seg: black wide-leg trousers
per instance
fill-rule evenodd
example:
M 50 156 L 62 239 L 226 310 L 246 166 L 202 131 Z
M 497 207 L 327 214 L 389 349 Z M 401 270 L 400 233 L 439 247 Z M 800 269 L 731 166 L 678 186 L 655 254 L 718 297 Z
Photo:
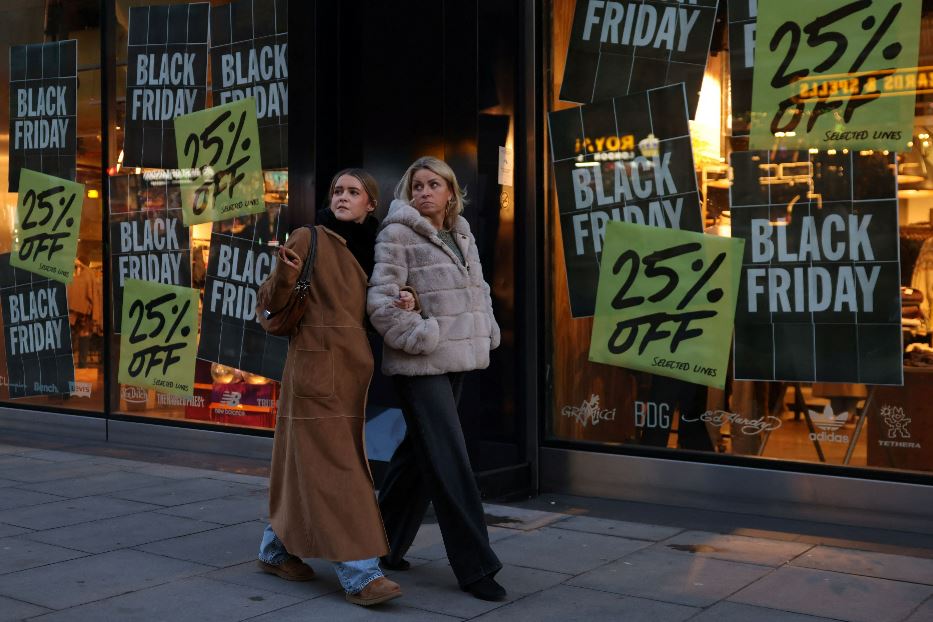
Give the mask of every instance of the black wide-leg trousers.
M 450 564 L 461 587 L 496 573 L 503 566 L 490 547 L 480 495 L 470 464 L 458 414 L 458 406 L 463 380 L 462 372 L 432 376 L 392 376 L 400 397 L 407 428 L 406 436 L 393 455 L 380 490 L 379 503 L 390 546 L 389 561 L 398 562 L 409 549 L 421 524 L 429 503 L 433 503 Z

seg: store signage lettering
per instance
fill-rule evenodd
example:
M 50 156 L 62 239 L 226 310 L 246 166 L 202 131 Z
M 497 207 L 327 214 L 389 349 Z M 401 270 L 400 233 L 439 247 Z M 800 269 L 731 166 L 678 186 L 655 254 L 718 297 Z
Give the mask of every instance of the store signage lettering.
M 849 436 L 840 431 L 849 419 L 849 412 L 844 412 L 835 414 L 831 405 L 826 405 L 822 411 L 816 411 L 808 409 L 808 413 L 814 426 L 820 430 L 819 432 L 809 432 L 809 439 L 812 441 L 843 443 L 848 443 L 850 439 Z
M 259 142 L 254 100 L 246 99 L 180 117 L 175 119 L 178 159 L 184 166 L 200 169 L 200 176 L 191 181 L 181 183 L 184 222 L 188 226 L 204 222 L 217 221 L 264 211 L 264 184 L 259 151 Z
M 69 110 L 66 100 L 66 86 L 46 87 L 48 88 L 19 89 L 15 92 L 16 110 L 16 119 L 14 123 L 14 149 L 63 149 L 66 145 L 67 132 L 70 125 Z
M 899 448 L 922 449 L 922 445 L 914 440 L 913 441 L 909 426 L 913 422 L 911 418 L 907 416 L 903 407 L 885 404 L 881 408 L 879 414 L 883 422 L 886 433 L 886 439 L 878 439 L 878 446 L 886 448 Z
M 71 393 L 75 377 L 65 284 L 13 267 L 11 254 L 0 255 L 0 302 L 2 300 L 4 336 L 6 355 L 6 378 L 11 398 Z
M 664 403 L 657 403 L 646 401 L 636 401 L 634 403 L 634 424 L 636 428 L 652 428 L 669 429 L 671 424 L 670 404 Z
M 183 228 L 177 218 L 154 218 L 144 220 L 126 221 L 118 223 L 121 255 L 117 258 L 118 274 L 118 284 L 123 287 L 127 278 L 156 281 L 162 283 L 181 284 L 181 262 L 183 257 L 181 253 L 164 251 L 181 251 L 181 245 L 177 234 Z
M 751 145 L 752 149 L 789 148 L 906 150 L 912 135 L 916 87 L 908 87 L 905 78 L 893 79 L 900 69 L 915 76 L 918 56 L 921 0 L 903 0 L 896 2 L 873 0 L 814 2 L 810 0 L 761 3 L 756 30 L 761 44 L 757 47 L 754 77 Z
M 127 56 L 126 87 L 127 112 L 124 127 L 124 166 L 169 169 L 178 168 L 173 119 L 205 108 L 207 93 L 209 3 L 199 3 L 130 7 Z
M 197 99 L 198 87 L 196 83 L 195 71 L 196 53 L 163 53 L 161 54 L 139 54 L 136 58 L 136 76 L 135 85 L 151 87 L 163 86 L 176 88 L 159 88 L 133 89 L 132 94 L 131 111 L 130 118 L 135 121 L 165 121 L 194 111 Z
M 250 49 L 247 53 L 248 62 L 244 63 L 241 52 L 221 56 L 221 88 L 226 89 L 248 85 L 254 82 L 274 80 L 287 80 L 288 75 L 286 51 L 287 45 L 264 46 L 258 50 Z M 288 115 L 288 97 L 287 82 L 280 81 L 272 84 L 267 88 L 259 86 L 251 86 L 221 91 L 220 96 L 220 104 L 251 97 L 255 99 L 257 118 L 262 119 L 268 116 Z
M 198 291 L 193 289 L 129 279 L 125 285 L 120 360 L 118 380 L 122 383 L 142 387 L 147 387 L 177 395 L 193 395 L 197 321 Z
M 218 280 L 214 280 L 209 292 L 211 312 L 242 320 L 256 320 L 255 311 L 258 287 L 269 275 L 274 267 L 275 262 L 273 253 L 245 249 L 241 256 L 240 249 L 222 245 L 219 250 L 217 272 Z
M 11 260 L 12 265 L 63 283 L 70 283 L 73 277 L 84 194 L 84 185 L 21 168 L 20 188 L 16 216 L 17 224 Z
M 577 0 L 560 97 L 564 101 L 593 102 L 685 81 L 690 116 L 694 115 L 704 73 L 719 0 L 618 0 Z
M 595 427 L 603 422 L 610 422 L 616 420 L 616 409 L 604 409 L 600 407 L 600 396 L 596 394 L 592 394 L 588 400 L 584 400 L 580 407 L 570 406 L 564 406 L 561 411 L 561 415 L 566 418 L 571 418 L 584 427 L 591 425 Z
M 661 7 L 650 4 L 633 2 L 629 3 L 598 0 L 588 0 L 582 40 L 589 41 L 598 32 L 599 42 L 639 47 L 650 47 L 682 52 L 686 51 L 689 35 L 697 23 L 700 13 L 689 6 L 697 4 L 696 0 L 688 0 L 687 6 L 673 6 Z
M 732 236 L 746 239 L 742 270 L 742 288 L 735 319 L 734 375 L 736 379 L 799 382 L 841 382 L 900 385 L 903 381 L 897 193 L 894 155 L 868 151 L 840 152 L 777 151 L 733 152 L 730 197 Z
M 77 41 L 67 41 L 15 46 L 10 47 L 9 120 L 9 192 L 19 191 L 22 169 L 29 169 L 71 181 L 75 179 L 76 170 L 77 74 Z
M 599 275 L 599 266 L 606 226 L 611 222 L 627 222 L 674 229 L 700 230 L 700 209 L 683 86 L 678 84 L 549 114 L 553 162 L 571 306 L 573 318 L 593 315 Z
M 16 356 L 26 353 L 37 353 L 47 349 L 56 349 L 62 346 L 62 314 L 57 305 L 56 291 L 51 287 L 14 294 L 7 299 L 11 325 L 9 330 L 10 350 L 12 355 Z
M 733 316 L 738 289 L 739 267 L 745 241 L 624 223 L 613 222 L 607 226 L 589 357 L 591 361 L 626 367 L 720 388 L 724 387 Z
M 727 423 L 733 426 L 733 430 L 738 429 L 743 435 L 752 436 L 775 430 L 782 426 L 782 418 L 770 415 L 754 419 L 735 413 L 719 410 L 709 410 L 696 417 L 692 418 L 681 412 L 681 421 L 688 423 L 700 421 L 710 424 L 718 428 Z
M 822 217 L 822 223 L 818 224 L 815 216 L 805 216 L 800 219 L 798 242 L 791 248 L 788 238 L 786 222 L 775 226 L 767 219 L 751 219 L 751 262 L 771 267 L 746 267 L 745 274 L 748 310 L 755 313 L 761 305 L 772 313 L 789 311 L 802 312 L 841 311 L 870 312 L 874 310 L 875 290 L 881 270 L 880 265 L 865 265 L 875 259 L 869 232 L 873 215 L 849 214 L 847 219 L 837 213 Z M 775 267 L 773 263 L 834 262 L 838 261 L 863 262 L 862 265 L 840 265 L 831 272 L 827 267 L 816 265 L 789 267 Z
M 266 168 L 279 168 L 288 166 L 288 117 L 289 113 L 288 92 L 288 37 L 287 0 L 236 0 L 228 4 L 211 7 L 211 48 L 212 86 L 215 105 L 222 105 L 250 98 L 255 104 L 261 151 L 261 160 Z M 262 15 L 263 19 L 253 18 Z

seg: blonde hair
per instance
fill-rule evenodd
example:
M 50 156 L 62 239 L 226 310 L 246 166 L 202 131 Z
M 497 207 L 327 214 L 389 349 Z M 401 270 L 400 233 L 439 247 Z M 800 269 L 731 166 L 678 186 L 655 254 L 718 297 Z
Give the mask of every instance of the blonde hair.
M 461 189 L 454 172 L 446 162 L 434 157 L 426 156 L 418 159 L 410 165 L 401 179 L 395 187 L 395 198 L 411 204 L 412 195 L 411 187 L 414 174 L 420 170 L 429 170 L 445 180 L 453 196 L 448 208 L 445 212 L 444 228 L 450 230 L 457 217 L 462 213 L 467 202 L 465 189 Z
M 354 177 L 360 182 L 368 196 L 370 202 L 374 208 L 378 207 L 379 199 L 379 189 L 378 184 L 372 175 L 363 169 L 357 168 L 347 168 L 338 172 L 332 179 L 327 196 L 327 202 L 329 207 L 337 183 L 340 177 L 347 175 Z

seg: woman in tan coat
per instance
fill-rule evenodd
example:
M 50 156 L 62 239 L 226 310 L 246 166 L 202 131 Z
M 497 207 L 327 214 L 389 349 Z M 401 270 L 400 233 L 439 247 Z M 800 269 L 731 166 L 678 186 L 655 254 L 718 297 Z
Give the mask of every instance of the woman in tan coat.
M 317 248 L 307 308 L 296 334 L 292 335 L 282 381 L 282 395 L 276 425 L 270 481 L 270 525 L 264 532 L 257 564 L 264 571 L 289 580 L 309 581 L 315 573 L 300 557 L 331 559 L 349 602 L 366 606 L 401 596 L 400 586 L 384 577 L 377 560 L 388 551 L 386 537 L 374 494 L 363 441 L 365 400 L 373 369 L 373 359 L 365 329 L 366 283 L 373 264 L 373 248 L 378 223 L 371 214 L 377 204 L 377 185 L 371 176 L 360 169 L 348 169 L 335 176 L 330 186 L 329 207 L 318 213 Z M 279 252 L 277 264 L 258 294 L 266 309 L 282 309 L 292 290 L 311 246 L 311 229 L 304 227 L 293 232 Z M 399 301 L 400 309 L 414 306 L 410 297 Z

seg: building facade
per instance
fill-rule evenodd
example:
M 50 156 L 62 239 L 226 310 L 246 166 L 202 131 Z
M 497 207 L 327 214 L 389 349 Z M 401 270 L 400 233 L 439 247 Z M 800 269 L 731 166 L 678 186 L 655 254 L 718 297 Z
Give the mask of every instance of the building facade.
M 292 3 L 282 0 L 183 2 L 12 0 L 2 6 L 1 84 L 11 104 L 0 109 L 0 178 L 7 181 L 0 234 L 4 335 L 1 426 L 80 429 L 86 434 L 212 451 L 260 453 L 268 449 L 277 409 L 284 343 L 258 331 L 253 310 L 256 289 L 271 267 L 271 249 L 324 205 L 330 177 L 343 167 L 362 166 L 380 182 L 382 217 L 401 174 L 416 157 L 433 154 L 451 164 L 468 193 L 466 216 L 474 232 L 504 338 L 488 369 L 469 374 L 462 411 L 468 448 L 482 488 L 487 495 L 555 490 L 597 496 L 791 515 L 808 506 L 812 516 L 869 524 L 881 510 L 911 529 L 928 521 L 933 493 L 933 414 L 927 398 L 933 355 L 929 322 L 933 181 L 928 154 L 933 102 L 921 83 L 933 53 L 931 13 L 915 2 L 917 33 L 892 17 L 900 54 L 880 83 L 900 77 L 901 127 L 900 143 L 817 148 L 782 142 L 762 150 L 756 127 L 754 28 L 770 27 L 753 0 L 631 3 L 588 0 Z M 614 220 L 746 239 L 746 260 L 737 269 L 735 318 L 715 349 L 728 363 L 689 362 L 720 378 L 704 384 L 599 359 L 592 348 L 600 332 L 603 244 Z M 247 98 L 257 105 L 264 211 L 187 225 L 183 189 L 193 175 L 179 154 L 173 117 Z M 197 352 L 190 396 L 121 381 L 124 296 L 132 278 L 197 290 Z M 17 218 L 24 168 L 84 184 L 71 282 L 37 281 L 9 263 L 25 243 L 25 224 Z M 367 415 L 371 459 L 385 462 L 404 430 L 390 383 L 375 375 Z M 853 229 L 848 263 L 803 257 L 807 226 L 823 233 L 830 213 Z M 866 88 L 861 71 L 847 67 L 844 77 L 811 86 L 824 107 L 835 102 L 825 89 Z M 44 289 L 59 301 L 33 316 L 24 312 L 31 295 Z M 837 230 L 811 254 L 842 244 Z M 774 257 L 764 257 L 761 230 L 776 247 Z M 863 19 L 887 20 L 875 1 Z M 807 104 L 805 87 L 792 105 Z

